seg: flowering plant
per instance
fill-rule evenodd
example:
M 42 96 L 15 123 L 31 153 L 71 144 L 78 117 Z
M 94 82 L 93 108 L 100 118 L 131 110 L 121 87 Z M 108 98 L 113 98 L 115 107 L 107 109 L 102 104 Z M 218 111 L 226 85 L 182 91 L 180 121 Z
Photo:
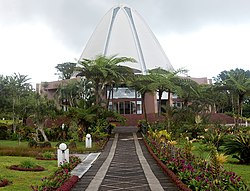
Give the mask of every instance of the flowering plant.
M 221 157 L 215 152 L 213 153 L 214 157 L 211 157 L 211 161 L 206 161 L 200 158 L 195 157 L 192 153 L 192 146 L 190 141 L 188 139 L 184 148 L 175 148 L 174 144 L 170 144 L 170 141 L 166 143 L 161 141 L 157 139 L 155 135 L 149 132 L 146 137 L 146 140 L 148 144 L 152 149 L 155 154 L 166 166 L 169 169 L 175 173 L 179 179 L 185 184 L 192 190 L 201 190 L 199 191 L 213 190 L 217 191 L 222 190 L 248 190 L 246 185 L 239 176 L 232 172 L 227 172 L 221 165 L 219 160 Z
M 58 168 L 53 175 L 49 177 L 45 177 L 40 180 L 42 180 L 42 184 L 38 186 L 31 186 L 32 190 L 35 191 L 50 191 L 55 190 L 58 188 L 66 181 L 71 177 L 70 172 L 72 170 L 82 161 L 78 158 L 80 157 L 72 156 L 70 157 L 70 161 L 69 163 L 65 163 Z

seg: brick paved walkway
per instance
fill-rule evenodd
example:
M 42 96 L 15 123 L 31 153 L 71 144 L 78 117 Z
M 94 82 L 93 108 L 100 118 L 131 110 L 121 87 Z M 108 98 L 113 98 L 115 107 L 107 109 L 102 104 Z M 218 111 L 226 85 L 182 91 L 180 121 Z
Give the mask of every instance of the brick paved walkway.
M 171 181 L 162 171 L 148 152 L 143 143 L 140 134 L 136 134 L 138 128 L 132 127 L 118 127 L 113 130 L 115 135 L 107 144 L 104 150 L 99 157 L 93 164 L 93 165 L 84 175 L 75 186 L 72 190 L 75 191 L 81 191 L 85 190 L 94 191 L 115 191 L 119 190 L 142 191 L 149 191 L 147 190 L 158 191 L 164 190 L 173 191 L 177 191 L 178 189 Z

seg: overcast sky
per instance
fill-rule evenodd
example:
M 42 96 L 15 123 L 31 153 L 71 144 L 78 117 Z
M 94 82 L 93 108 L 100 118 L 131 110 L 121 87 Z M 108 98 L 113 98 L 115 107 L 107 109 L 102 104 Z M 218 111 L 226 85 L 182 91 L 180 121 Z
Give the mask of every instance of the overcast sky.
M 32 84 L 48 81 L 57 80 L 58 76 L 54 75 L 56 72 L 55 66 L 64 62 L 71 62 L 79 58 L 88 40 L 103 16 L 114 6 L 120 4 L 126 4 L 137 11 L 144 19 L 151 29 L 160 43 L 174 68 L 184 68 L 189 70 L 189 75 L 195 77 L 206 77 L 211 78 L 217 76 L 221 71 L 239 68 L 246 70 L 250 70 L 250 0 L 244 0 L 9 0 L 0 0 L 0 58 L 1 70 L 0 74 L 5 75 L 11 75 L 17 73 L 28 75 Z

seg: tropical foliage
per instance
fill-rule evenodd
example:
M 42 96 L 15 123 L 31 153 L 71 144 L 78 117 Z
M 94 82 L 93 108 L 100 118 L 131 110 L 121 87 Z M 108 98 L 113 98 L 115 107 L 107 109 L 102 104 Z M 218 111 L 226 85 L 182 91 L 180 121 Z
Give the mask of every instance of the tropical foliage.
M 97 105 L 101 104 L 102 98 L 104 97 L 105 93 L 105 86 L 110 86 L 108 87 L 112 88 L 114 84 L 120 83 L 124 82 L 125 78 L 129 77 L 129 75 L 133 73 L 131 68 L 120 66 L 118 66 L 119 63 L 126 62 L 135 62 L 134 58 L 120 57 L 112 56 L 108 57 L 100 55 L 93 60 L 85 59 L 84 59 L 79 62 L 80 67 L 79 65 L 76 70 L 80 71 L 79 72 L 78 76 L 84 76 L 84 77 L 92 82 L 95 98 L 95 104 Z
M 169 140 L 167 141 L 161 141 L 154 135 L 160 132 L 154 132 L 148 131 L 146 138 L 147 142 L 150 146 L 159 159 L 165 164 L 167 168 L 173 171 L 183 183 L 185 183 L 190 189 L 195 190 L 248 190 L 246 184 L 242 181 L 241 177 L 237 175 L 233 172 L 229 172 L 224 169 L 222 164 L 223 164 L 225 157 L 219 155 L 215 149 L 212 150 L 210 160 L 206 161 L 203 159 L 195 157 L 192 153 L 192 143 L 187 139 L 184 148 L 179 148 L 175 147 L 175 142 Z
M 250 131 L 249 131 L 243 134 L 239 134 L 234 136 L 230 139 L 226 140 L 224 144 L 225 148 L 226 155 L 227 154 L 235 154 L 232 156 L 240 160 L 241 163 L 249 164 L 250 162 Z

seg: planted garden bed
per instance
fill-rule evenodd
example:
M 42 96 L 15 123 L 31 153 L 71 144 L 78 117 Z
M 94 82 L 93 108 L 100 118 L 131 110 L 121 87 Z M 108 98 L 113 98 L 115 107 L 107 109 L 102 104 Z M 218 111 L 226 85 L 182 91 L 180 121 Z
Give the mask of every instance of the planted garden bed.
M 217 155 L 216 151 L 212 156 L 213 156 L 209 162 L 194 156 L 191 151 L 192 151 L 192 146 L 188 140 L 183 149 L 175 147 L 175 142 L 169 140 L 170 136 L 165 133 L 156 131 L 154 132 L 148 132 L 147 136 L 145 137 L 148 144 L 153 153 L 157 156 L 156 160 L 160 160 L 163 164 L 160 165 L 170 170 L 176 175 L 178 179 L 171 177 L 174 179 L 181 181 L 188 186 L 189 189 L 194 190 L 248 190 L 247 186 L 242 180 L 240 176 L 236 175 L 236 173 L 226 171 L 220 164 L 217 159 Z
M 10 184 L 12 184 L 10 183 L 12 182 L 7 179 L 3 178 L 1 179 L 0 180 L 0 187 L 4 187 Z
M 71 189 L 78 180 L 78 177 L 76 176 L 71 176 L 70 171 L 74 169 L 81 161 L 78 157 L 74 156 L 71 156 L 70 158 L 70 162 L 68 163 L 66 163 L 58 168 L 55 172 L 55 173 L 48 177 L 49 176 L 42 178 L 42 183 L 38 185 L 34 186 L 32 186 L 32 188 L 34 191 L 43 190 L 62 190 L 66 191 Z
M 39 171 L 43 171 L 46 169 L 43 167 L 39 166 L 35 166 L 31 168 L 26 168 L 19 165 L 13 165 L 8 168 L 12 170 L 25 171 L 33 171 L 34 172 Z

